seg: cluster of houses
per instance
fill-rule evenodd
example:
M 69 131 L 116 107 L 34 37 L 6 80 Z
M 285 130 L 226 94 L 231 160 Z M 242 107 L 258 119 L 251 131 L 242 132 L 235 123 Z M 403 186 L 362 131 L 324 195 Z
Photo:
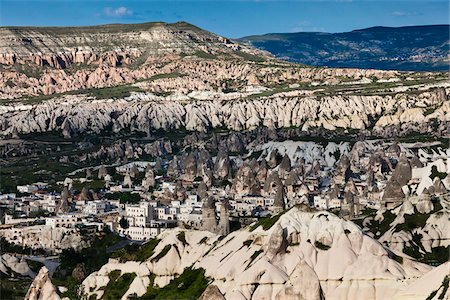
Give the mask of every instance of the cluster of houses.
M 269 161 L 237 160 L 233 162 L 227 157 L 216 158 L 215 163 L 220 169 L 212 169 L 210 160 L 201 161 L 201 152 L 196 159 L 185 158 L 182 170 L 176 157 L 162 166 L 161 161 L 151 162 L 138 161 L 115 167 L 113 176 L 108 173 L 108 169 L 104 166 L 86 170 L 86 175 L 78 178 L 67 178 L 58 184 L 65 187 L 61 193 L 50 191 L 46 184 L 41 182 L 17 187 L 17 194 L 0 194 L 0 206 L 5 212 L 0 229 L 0 235 L 14 242 L 23 243 L 24 239 L 18 236 L 27 229 L 29 233 L 34 228 L 58 230 L 69 230 L 78 234 L 83 230 L 92 232 L 104 230 L 104 227 L 132 240 L 146 240 L 156 237 L 161 231 L 178 226 L 208 230 L 225 236 L 230 230 L 230 219 L 247 224 L 259 217 L 263 217 L 300 203 L 322 210 L 335 210 L 345 218 L 357 217 L 365 206 L 376 209 L 393 207 L 408 197 L 424 199 L 448 193 L 449 177 L 442 181 L 438 177 L 430 179 L 430 173 L 447 174 L 450 165 L 443 155 L 420 160 L 414 155 L 406 156 L 396 144 L 384 152 L 369 151 L 360 145 L 356 144 L 348 154 L 342 155 L 333 168 L 314 161 L 310 163 L 301 158 L 292 163 L 286 153 L 280 163 L 275 159 L 278 154 L 270 153 Z M 224 185 L 211 184 L 217 177 L 229 183 Z M 100 182 L 100 189 L 90 189 L 94 182 Z M 198 166 L 196 171 L 191 171 L 194 164 Z

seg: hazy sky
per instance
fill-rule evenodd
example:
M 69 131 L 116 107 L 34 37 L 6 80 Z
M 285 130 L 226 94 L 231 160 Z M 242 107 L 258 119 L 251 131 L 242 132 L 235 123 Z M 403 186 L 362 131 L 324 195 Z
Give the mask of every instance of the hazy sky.
M 340 32 L 376 26 L 396 26 L 442 24 L 449 24 L 449 2 L 444 1 L 368 0 L 305 1 L 301 0 L 282 1 L 252 0 L 215 0 L 177 1 L 167 0 L 163 1 L 143 0 L 137 1 L 91 0 L 80 1 L 66 0 L 27 1 L 17 0 L 0 0 L 0 26 L 50 26 L 91 25 L 111 23 L 138 23 L 156 21 L 174 22 L 179 21 L 186 21 L 213 32 L 232 38 L 255 34 L 279 32 L 317 31 Z

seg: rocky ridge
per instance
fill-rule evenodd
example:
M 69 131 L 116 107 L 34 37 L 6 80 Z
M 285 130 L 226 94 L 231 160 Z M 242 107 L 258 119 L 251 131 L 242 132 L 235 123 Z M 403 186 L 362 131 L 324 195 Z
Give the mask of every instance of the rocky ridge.
M 345 221 L 327 212 L 308 212 L 300 207 L 295 207 L 286 213 L 269 229 L 257 225 L 234 232 L 221 240 L 216 235 L 206 232 L 177 229 L 164 232 L 157 238 L 161 240 L 148 260 L 141 263 L 133 261 L 123 262 L 112 260 L 98 271 L 88 276 L 83 283 L 85 293 L 101 298 L 102 287 L 108 283 L 108 274 L 113 270 L 118 270 L 122 273 L 134 272 L 138 275 L 131 284 L 125 295 L 136 293 L 139 297 L 144 294 L 149 283 L 149 275 L 155 276 L 154 285 L 164 286 L 177 274 L 181 274 L 184 268 L 191 266 L 205 269 L 205 274 L 218 288 L 225 299 L 283 299 L 287 297 L 298 297 L 306 299 L 339 299 L 344 298 L 349 299 L 391 297 L 403 286 L 431 270 L 431 267 L 412 261 L 406 257 L 399 257 L 368 236 L 363 234 L 358 227 L 349 221 Z M 183 231 L 186 243 L 176 238 Z M 370 265 L 370 268 L 360 268 L 361 265 Z M 163 251 L 170 245 L 169 251 Z
M 136 94 L 126 99 L 114 100 L 96 100 L 79 96 L 68 96 L 37 104 L 14 104 L 0 106 L 0 122 L 3 136 L 10 136 L 14 133 L 25 134 L 34 132 L 65 131 L 69 136 L 74 133 L 89 132 L 99 133 L 111 129 L 114 133 L 129 127 L 133 131 L 147 132 L 158 129 L 169 130 L 186 129 L 192 131 L 207 131 L 213 128 L 224 127 L 233 131 L 251 130 L 261 126 L 270 128 L 297 127 L 304 131 L 322 127 L 327 130 L 348 129 L 363 130 L 373 128 L 374 133 L 383 134 L 386 129 L 392 128 L 391 133 L 395 135 L 410 132 L 432 132 L 439 135 L 448 134 L 448 123 L 450 119 L 450 107 L 446 89 L 431 89 L 414 95 L 403 93 L 386 96 L 375 96 L 339 95 L 320 97 L 312 95 L 307 97 L 283 97 L 279 95 L 257 99 L 233 101 L 212 101 L 189 98 L 168 101 L 163 98 L 144 94 Z M 429 112 L 428 107 L 434 107 L 433 111 Z

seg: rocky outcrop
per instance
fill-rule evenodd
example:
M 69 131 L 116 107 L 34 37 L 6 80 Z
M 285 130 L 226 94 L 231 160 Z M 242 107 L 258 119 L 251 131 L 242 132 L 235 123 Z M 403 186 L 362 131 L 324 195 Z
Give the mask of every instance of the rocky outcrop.
M 61 299 L 57 293 L 55 288 L 51 282 L 49 275 L 48 270 L 45 266 L 42 267 L 30 286 L 24 299 L 27 300 L 59 300 Z
M 391 298 L 400 289 L 433 268 L 413 261 L 406 257 L 402 257 L 402 262 L 391 259 L 390 251 L 364 233 L 353 222 L 343 220 L 328 212 L 312 212 L 296 206 L 280 216 L 278 221 L 270 228 L 260 226 L 252 231 L 247 228 L 233 232 L 223 239 L 211 233 L 197 230 L 184 230 L 186 245 L 177 238 L 181 229 L 167 230 L 159 236 L 160 241 L 151 257 L 146 262 L 135 262 L 131 261 L 123 263 L 113 260 L 86 278 L 83 283 L 83 290 L 87 295 L 94 294 L 101 295 L 102 289 L 108 282 L 108 274 L 113 270 L 124 272 L 136 272 L 138 281 L 155 273 L 155 285 L 165 286 L 175 274 L 181 274 L 185 267 L 203 268 L 207 277 L 211 278 L 211 284 L 217 286 L 220 293 L 209 290 L 205 293 L 228 299 L 305 299 L 358 299 L 365 298 L 380 299 Z M 151 260 L 171 244 L 170 250 L 159 261 Z M 131 289 L 127 293 L 136 292 L 139 297 L 146 289 Z M 361 265 L 370 265 L 372 268 L 361 268 Z
M 64 119 L 71 129 L 63 131 L 67 137 L 76 132 L 89 132 L 100 133 L 111 128 L 116 132 L 128 128 L 134 131 L 147 132 L 149 127 L 153 129 L 175 130 L 182 127 L 194 131 L 207 131 L 211 128 L 223 127 L 238 131 L 264 126 L 270 128 L 279 128 L 295 126 L 304 131 L 316 126 L 331 130 L 337 129 L 332 123 L 345 120 L 355 115 L 365 118 L 387 111 L 401 103 L 405 106 L 414 106 L 420 96 L 398 95 L 398 97 L 406 97 L 405 102 L 399 102 L 396 96 L 342 96 L 338 95 L 327 97 L 262 98 L 249 100 L 222 102 L 203 100 L 192 101 L 187 104 L 179 100 L 161 101 L 156 98 L 140 93 L 130 98 L 112 101 L 104 100 L 94 100 L 81 96 L 69 96 L 32 105 L 10 104 L 0 106 L 0 124 L 4 124 L 5 129 L 0 133 L 4 136 L 10 136 L 15 130 L 19 134 L 62 130 L 58 120 Z M 428 131 L 427 127 L 423 128 L 416 124 L 424 124 L 438 118 L 442 133 L 446 131 L 445 123 L 449 121 L 450 104 L 446 101 L 432 114 L 428 115 L 420 122 L 401 121 L 403 130 Z M 397 123 L 386 124 L 387 128 L 377 126 L 377 133 L 382 134 Z M 269 167 L 274 167 L 276 157 L 272 156 L 269 163 Z M 353 128 L 351 123 L 344 123 L 338 127 Z M 236 150 L 242 149 L 238 142 Z
M 13 255 L 8 253 L 4 253 L 4 254 L 0 256 L 0 272 L 4 275 L 9 276 L 13 275 L 13 273 L 19 274 L 23 276 L 34 277 L 35 273 L 30 269 L 25 259 L 20 259 L 17 257 Z
M 198 299 L 199 300 L 225 300 L 225 298 L 216 285 L 209 285 Z

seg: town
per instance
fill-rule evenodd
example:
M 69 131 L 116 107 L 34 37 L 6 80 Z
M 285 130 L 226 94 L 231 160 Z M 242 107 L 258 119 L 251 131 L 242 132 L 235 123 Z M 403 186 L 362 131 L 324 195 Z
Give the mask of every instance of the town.
M 368 210 L 390 209 L 407 200 L 413 203 L 431 203 L 432 199 L 448 197 L 450 163 L 448 159 L 448 150 L 440 147 L 426 147 L 427 143 L 388 143 L 378 140 L 369 140 L 352 144 L 348 142 L 328 143 L 325 147 L 317 143 L 286 140 L 250 145 L 248 149 L 243 148 L 242 135 L 231 134 L 222 136 L 222 141 L 235 140 L 235 143 L 222 144 L 214 156 L 209 152 L 211 139 L 205 145 L 195 148 L 192 144 L 187 151 L 172 152 L 173 143 L 159 140 L 144 145 L 127 141 L 111 146 L 123 150 L 124 163 L 87 167 L 68 174 L 64 180 L 56 182 L 59 192 L 45 181 L 16 186 L 17 192 L 0 194 L 0 204 L 4 213 L 0 233 L 9 242 L 34 249 L 43 249 L 53 254 L 68 248 L 80 249 L 89 245 L 88 236 L 107 229 L 131 241 L 142 242 L 155 238 L 165 229 L 177 227 L 205 230 L 225 236 L 230 232 L 265 217 L 273 216 L 296 205 L 305 204 L 313 209 L 331 211 L 346 219 L 354 220 L 363 217 Z M 164 152 L 153 161 L 146 161 L 139 159 L 147 149 L 153 149 L 165 144 Z M 186 136 L 183 143 L 187 145 L 192 137 Z M 111 147 L 100 151 L 111 151 Z

